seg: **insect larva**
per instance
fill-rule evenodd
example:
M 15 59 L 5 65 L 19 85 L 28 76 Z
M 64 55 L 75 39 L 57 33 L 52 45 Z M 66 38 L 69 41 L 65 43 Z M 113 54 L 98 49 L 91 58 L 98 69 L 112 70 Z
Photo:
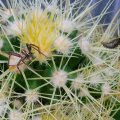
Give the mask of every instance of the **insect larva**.
M 118 39 L 115 39 L 110 42 L 102 42 L 102 44 L 104 47 L 112 49 L 118 47 L 119 44 L 120 46 L 120 38 L 116 38 Z

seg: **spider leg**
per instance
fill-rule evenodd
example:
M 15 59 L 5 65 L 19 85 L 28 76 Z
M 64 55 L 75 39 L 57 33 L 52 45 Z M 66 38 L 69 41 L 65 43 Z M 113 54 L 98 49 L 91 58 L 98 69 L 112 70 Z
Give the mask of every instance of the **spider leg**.
M 29 53 L 27 53 L 27 51 L 23 49 L 21 52 L 24 56 L 28 56 L 25 58 L 29 59 L 30 62 L 32 57 L 33 57 L 31 51 L 30 52 L 27 46 L 27 48 Z M 26 45 L 27 45 L 27 44 L 26 43 Z M 31 57 L 31 58 L 30 59 L 30 57 Z
M 23 49 L 21 52 L 22 54 L 26 55 L 26 50 Z
M 20 73 L 21 71 L 20 69 L 19 66 L 22 61 L 22 57 L 17 64 L 18 65 L 16 65 L 18 70 L 19 70 Z
M 23 57 L 18 53 L 10 52 L 8 54 L 9 56 L 12 55 L 19 57 Z
M 48 57 L 46 55 L 39 50 L 39 48 L 37 49 L 33 47 L 33 49 L 37 50 L 39 53 L 40 54 L 41 54 L 46 57 Z
M 28 44 L 26 45 L 37 47 L 37 48 L 39 47 L 33 44 Z
M 19 65 L 17 65 L 17 68 L 21 74 L 21 71 L 19 67 Z
M 47 57 L 45 54 L 40 51 L 39 47 L 33 44 L 28 44 L 31 45 L 32 48 L 36 50 L 41 54 L 46 57 Z
M 18 53 L 10 52 L 8 53 L 9 57 L 8 65 L 9 65 L 10 59 L 10 57 L 11 55 L 16 56 L 20 58 L 22 58 L 22 56 Z
M 21 62 L 25 64 L 26 66 L 27 64 L 23 61 L 28 57 L 24 56 L 26 57 L 21 58 L 17 64 L 18 65 L 16 65 L 18 70 L 21 72 L 20 68 L 19 67 L 19 66 Z
M 31 44 L 26 43 L 27 48 L 30 53 L 31 53 Z

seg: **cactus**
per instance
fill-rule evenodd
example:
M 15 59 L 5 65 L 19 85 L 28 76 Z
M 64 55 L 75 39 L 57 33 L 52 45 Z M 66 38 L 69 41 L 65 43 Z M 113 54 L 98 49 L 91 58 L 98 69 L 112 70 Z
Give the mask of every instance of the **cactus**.
M 1 7 L 0 9 L 1 21 L 0 34 L 1 32 L 0 47 L 0 73 L 1 71 L 0 80 L 0 120 L 76 120 L 112 120 L 117 119 L 117 115 L 119 112 L 119 67 L 119 46 L 113 49 L 106 48 L 101 44 L 106 41 L 108 42 L 115 38 L 115 32 L 119 30 L 119 21 L 117 25 L 116 23 L 118 21 L 119 11 L 112 21 L 104 28 L 106 24 L 100 24 L 100 21 L 110 7 L 110 1 L 100 15 L 95 17 L 92 16 L 92 10 L 101 2 L 99 1 L 94 4 L 79 0 L 72 2 L 68 0 L 53 0 L 49 1 L 45 0 L 31 0 L 26 1 L 22 0 L 18 1 L 14 0 L 7 1 L 8 6 L 7 8 L 1 0 L 0 3 Z

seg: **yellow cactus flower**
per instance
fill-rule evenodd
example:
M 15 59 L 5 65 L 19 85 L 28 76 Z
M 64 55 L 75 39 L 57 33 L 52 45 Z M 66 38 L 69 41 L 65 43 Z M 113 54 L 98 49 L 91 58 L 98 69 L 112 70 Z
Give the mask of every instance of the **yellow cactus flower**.
M 53 48 L 53 44 L 56 38 L 59 33 L 59 31 L 56 26 L 57 26 L 57 19 L 54 21 L 55 14 L 54 13 L 50 13 L 50 16 L 47 11 L 43 11 L 41 12 L 37 10 L 36 10 L 32 12 L 31 13 L 30 15 L 26 15 L 25 20 L 25 26 L 23 27 L 21 27 L 21 33 L 22 33 L 19 37 L 22 42 L 25 43 L 33 44 L 39 48 L 39 49 L 43 54 L 38 54 L 40 53 L 36 50 L 33 50 L 34 54 L 34 55 L 37 59 L 41 61 L 45 61 L 46 60 L 46 56 L 49 57 L 50 57 L 53 50 L 54 50 Z M 44 54 L 46 55 L 44 57 L 43 53 Z

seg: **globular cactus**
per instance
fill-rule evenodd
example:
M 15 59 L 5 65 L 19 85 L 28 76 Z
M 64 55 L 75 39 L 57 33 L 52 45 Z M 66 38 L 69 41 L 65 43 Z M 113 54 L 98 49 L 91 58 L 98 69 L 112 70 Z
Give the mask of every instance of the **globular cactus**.
M 0 120 L 76 120 L 110 120 L 117 119 L 117 115 L 119 112 L 119 104 L 120 100 L 119 93 L 120 86 L 119 81 L 119 52 L 120 54 L 119 48 L 110 49 L 103 46 L 101 43 L 114 39 L 115 31 L 119 31 L 116 25 L 114 25 L 117 15 L 105 30 L 104 25 L 99 23 L 103 16 L 107 13 L 110 3 L 106 5 L 105 9 L 99 16 L 93 17 L 92 15 L 92 11 L 100 2 L 95 3 L 79 0 L 69 1 L 71 0 L 27 0 L 29 1 L 21 0 L 17 1 L 15 0 L 8 1 L 6 7 L 2 1 L 0 1 L 0 32 L 1 36 L 0 43 L 0 94 Z

